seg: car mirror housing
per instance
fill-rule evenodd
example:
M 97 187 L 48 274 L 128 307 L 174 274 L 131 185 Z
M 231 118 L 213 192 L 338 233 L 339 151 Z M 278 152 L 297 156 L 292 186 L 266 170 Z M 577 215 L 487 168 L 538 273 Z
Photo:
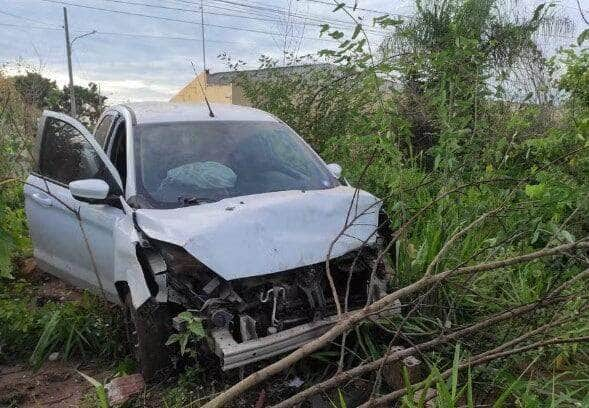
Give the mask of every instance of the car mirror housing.
M 78 200 L 96 204 L 105 202 L 108 197 L 110 191 L 110 187 L 104 180 L 98 179 L 83 179 L 70 182 L 69 185 L 69 189 L 73 197 Z
M 342 167 L 339 164 L 335 163 L 330 163 L 332 164 L 328 164 L 327 167 L 330 172 L 336 179 L 340 179 L 342 171 Z

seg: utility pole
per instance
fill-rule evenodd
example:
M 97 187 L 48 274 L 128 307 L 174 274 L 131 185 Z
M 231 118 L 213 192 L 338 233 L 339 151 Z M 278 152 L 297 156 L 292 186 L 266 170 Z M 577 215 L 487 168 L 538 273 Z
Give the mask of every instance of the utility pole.
M 64 19 L 64 25 L 66 44 L 67 57 L 68 61 L 69 81 L 70 100 L 71 114 L 74 119 L 77 115 L 77 112 L 75 98 L 74 88 L 72 67 L 71 52 L 71 45 L 69 35 L 68 20 L 67 15 L 67 11 L 66 7 L 63 7 Z
M 206 71 L 206 62 L 205 43 L 205 38 L 204 17 L 204 13 L 203 0 L 201 0 L 201 27 L 202 45 L 203 65 L 203 71 Z M 205 85 L 206 87 L 206 82 Z

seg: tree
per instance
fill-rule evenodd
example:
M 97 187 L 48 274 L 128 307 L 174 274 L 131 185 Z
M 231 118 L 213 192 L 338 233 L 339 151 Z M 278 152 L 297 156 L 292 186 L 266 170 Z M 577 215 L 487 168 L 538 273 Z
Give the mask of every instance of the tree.
M 405 115 L 411 117 L 414 132 L 413 149 L 426 150 L 439 142 L 446 149 L 443 155 L 451 154 L 445 164 L 456 162 L 452 156 L 463 152 L 464 145 L 474 137 L 483 136 L 484 125 L 480 116 L 480 103 L 487 98 L 505 100 L 505 88 L 500 86 L 506 79 L 517 75 L 518 70 L 529 69 L 530 65 L 544 67 L 546 62 L 533 36 L 541 29 L 545 32 L 570 30 L 569 20 L 553 16 L 550 5 L 540 4 L 530 17 L 519 16 L 517 8 L 502 0 L 417 0 L 415 16 L 398 24 L 381 45 L 380 52 L 382 60 L 393 65 L 398 72 L 407 100 Z M 439 134 L 440 140 L 433 140 L 434 134 Z
M 20 94 L 24 102 L 39 109 L 46 109 L 55 110 L 59 109 L 61 96 L 61 92 L 57 86 L 56 82 L 44 77 L 38 73 L 32 72 L 28 72 L 24 75 L 20 75 L 12 77 L 13 82 L 16 89 Z
M 98 87 L 96 83 L 90 82 L 87 87 L 85 87 L 74 85 L 74 91 L 78 113 L 78 119 L 87 126 L 95 124 L 103 110 L 105 105 L 106 97 L 99 94 L 98 91 Z M 64 86 L 61 96 L 60 105 L 60 110 L 66 112 L 70 112 L 69 86 Z
M 69 86 L 64 86 L 62 90 L 59 89 L 56 82 L 42 76 L 41 74 L 33 72 L 28 72 L 24 75 L 12 76 L 12 80 L 16 89 L 26 104 L 33 106 L 37 109 L 45 109 L 70 113 L 70 99 Z M 78 112 L 78 119 L 87 126 L 90 126 L 97 121 L 104 107 L 106 97 L 99 94 L 97 84 L 90 82 L 87 87 L 74 85 L 74 90 Z

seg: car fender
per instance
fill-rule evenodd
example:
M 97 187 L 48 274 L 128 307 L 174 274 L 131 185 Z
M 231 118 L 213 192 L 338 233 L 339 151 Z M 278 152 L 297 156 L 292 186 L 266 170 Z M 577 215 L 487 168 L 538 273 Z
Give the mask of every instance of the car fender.
M 140 238 L 133 221 L 132 212 L 126 212 L 126 214 L 115 222 L 113 235 L 115 251 L 114 258 L 114 276 L 115 284 L 126 283 L 130 292 L 133 306 L 136 309 L 142 305 L 152 296 L 144 275 L 142 267 L 137 257 L 137 246 L 140 245 Z

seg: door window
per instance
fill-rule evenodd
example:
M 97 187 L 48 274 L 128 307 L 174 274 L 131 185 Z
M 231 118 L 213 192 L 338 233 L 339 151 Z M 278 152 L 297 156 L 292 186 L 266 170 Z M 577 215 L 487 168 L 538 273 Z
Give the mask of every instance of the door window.
M 58 183 L 67 184 L 75 180 L 94 178 L 104 179 L 112 188 L 117 185 L 96 151 L 80 131 L 73 126 L 61 120 L 47 116 L 44 129 L 39 161 L 39 170 L 42 175 Z
M 113 115 L 106 115 L 98 125 L 95 130 L 94 137 L 95 139 L 102 148 L 105 148 L 106 144 L 107 137 L 112 126 L 113 122 L 115 118 Z

